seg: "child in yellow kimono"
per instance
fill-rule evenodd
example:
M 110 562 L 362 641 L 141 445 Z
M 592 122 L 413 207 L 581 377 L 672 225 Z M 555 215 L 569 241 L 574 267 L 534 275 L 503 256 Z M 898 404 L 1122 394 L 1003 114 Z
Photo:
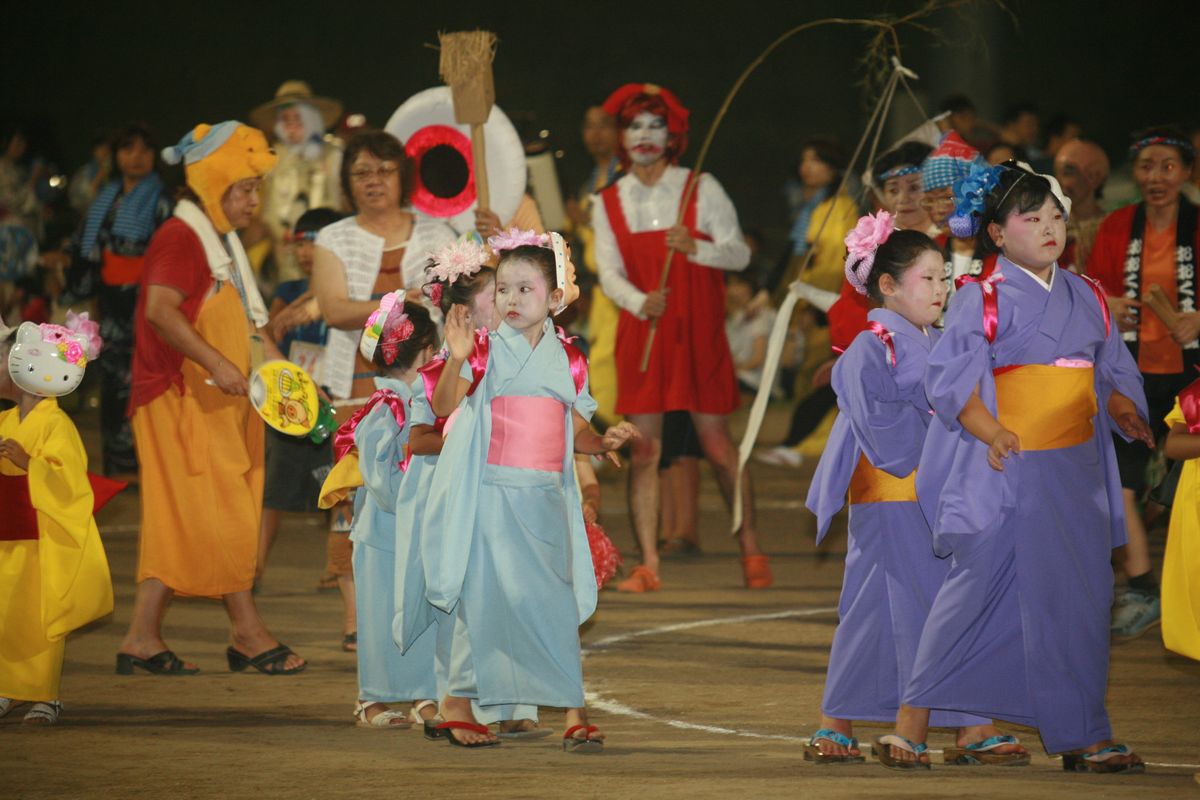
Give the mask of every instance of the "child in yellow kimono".
M 84 315 L 69 314 L 66 326 L 24 323 L 15 331 L 0 324 L 0 363 L 8 366 L 0 375 L 0 396 L 18 404 L 0 414 L 0 584 L 0 717 L 22 704 L 33 704 L 23 719 L 28 724 L 54 724 L 63 708 L 59 700 L 66 634 L 113 611 L 113 596 L 108 564 L 93 516 L 94 495 L 87 473 L 87 456 L 75 426 L 55 400 L 77 388 L 87 363 L 99 354 L 98 326 Z
M 1166 457 L 1183 462 L 1172 506 L 1161 584 L 1162 617 L 1161 621 L 1164 644 L 1168 649 L 1200 661 L 1200 380 L 1191 384 L 1180 393 L 1173 409 L 1165 420 L 1170 429 L 1165 447 Z

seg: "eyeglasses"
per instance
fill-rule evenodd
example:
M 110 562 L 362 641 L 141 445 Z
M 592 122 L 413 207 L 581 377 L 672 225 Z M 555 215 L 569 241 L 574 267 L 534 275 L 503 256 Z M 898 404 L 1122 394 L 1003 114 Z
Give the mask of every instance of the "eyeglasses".
M 356 182 L 364 182 L 368 181 L 373 177 L 377 177 L 383 179 L 387 179 L 395 175 L 400 171 L 400 167 L 395 164 L 386 164 L 374 169 L 356 169 L 350 173 L 351 179 Z

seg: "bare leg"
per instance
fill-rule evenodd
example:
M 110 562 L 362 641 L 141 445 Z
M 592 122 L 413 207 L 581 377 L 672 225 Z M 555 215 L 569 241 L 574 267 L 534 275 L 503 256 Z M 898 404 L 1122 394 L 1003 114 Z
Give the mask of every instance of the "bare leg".
M 265 572 L 267 561 L 277 533 L 280 519 L 280 511 L 264 507 L 261 523 L 255 577 L 255 582 L 260 583 Z
M 676 526 L 672 533 L 674 537 L 699 545 L 697 521 L 700 473 L 699 468 L 699 458 L 685 457 L 677 460 L 671 471 L 672 491 L 675 495 L 675 512 Z
M 665 469 L 658 472 L 660 504 L 660 522 L 661 540 L 669 545 L 677 535 L 676 504 L 673 486 L 675 463 Z
M 659 558 L 657 546 L 659 491 L 658 466 L 661 450 L 662 414 L 644 415 L 632 415 L 628 418 L 641 432 L 642 436 L 632 442 L 632 451 L 629 482 L 629 503 L 634 532 L 642 552 L 642 564 L 657 576 L 659 572 Z
M 693 413 L 692 416 L 705 456 L 713 466 L 720 489 L 727 504 L 731 504 L 736 479 L 737 455 L 725 416 Z M 758 543 L 751 477 L 746 472 L 742 480 L 743 522 L 738 534 L 742 556 L 763 555 Z
M 357 632 L 356 603 L 356 588 L 353 575 L 337 575 L 338 586 L 343 602 L 344 611 L 343 636 Z
M 232 624 L 231 639 L 232 646 L 241 653 L 249 657 L 254 657 L 279 645 L 278 640 L 273 637 L 266 627 L 258 611 L 251 591 L 247 589 L 242 591 L 226 595 L 222 598 Z M 305 660 L 292 653 L 285 662 L 282 669 L 290 669 L 306 664 Z
M 148 658 L 168 649 L 162 637 L 162 624 L 174 592 L 158 579 L 150 578 L 139 583 L 136 590 L 134 610 L 129 629 L 122 642 L 118 652 L 141 658 Z M 189 669 L 194 669 L 195 665 L 188 663 L 184 666 Z
M 1148 538 L 1145 526 L 1138 508 L 1134 491 L 1129 489 L 1122 489 L 1122 495 L 1124 503 L 1128 541 L 1125 547 L 1125 559 L 1122 568 L 1127 576 L 1139 576 L 1151 571 L 1152 567 L 1149 551 Z
M 969 726 L 958 729 L 957 736 L 957 744 L 960 748 L 971 744 L 976 744 L 994 736 L 999 736 L 1003 733 L 993 724 L 989 725 Z M 1025 748 L 1018 744 L 1000 746 L 991 751 L 997 754 L 1010 754 L 1027 752 Z

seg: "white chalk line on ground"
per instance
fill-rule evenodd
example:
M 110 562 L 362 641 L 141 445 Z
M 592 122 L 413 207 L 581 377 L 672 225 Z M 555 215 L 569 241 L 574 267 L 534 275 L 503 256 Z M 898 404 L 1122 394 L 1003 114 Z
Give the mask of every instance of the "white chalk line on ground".
M 700 628 L 731 624 L 748 623 L 815 616 L 837 612 L 837 607 L 810 609 L 799 609 L 777 612 L 704 619 L 617 634 L 600 639 L 582 649 L 581 654 L 585 657 L 612 646 L 640 638 Z M 674 728 L 723 735 L 806 744 L 810 738 L 780 734 L 768 734 L 719 726 L 701 724 L 660 717 L 634 708 L 612 698 L 605 697 L 594 690 L 586 690 L 585 697 L 588 707 L 611 714 L 652 722 L 658 722 Z M 1146 762 L 1147 766 L 1188 769 L 1200 769 L 1200 764 Z M 931 754 L 940 754 L 942 750 L 930 749 Z

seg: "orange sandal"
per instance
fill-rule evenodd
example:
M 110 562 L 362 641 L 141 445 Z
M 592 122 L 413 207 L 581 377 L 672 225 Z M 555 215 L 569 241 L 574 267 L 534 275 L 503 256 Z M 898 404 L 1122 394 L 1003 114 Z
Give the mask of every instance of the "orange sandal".
M 653 572 L 643 565 L 639 565 L 633 569 L 629 577 L 615 584 L 618 592 L 641 593 L 660 590 L 661 586 L 661 580 Z
M 603 753 L 604 746 L 603 739 L 593 738 L 593 734 L 599 732 L 599 727 L 592 725 L 576 725 L 567 729 L 563 736 L 563 748 L 564 752 L 583 755 Z M 582 730 L 585 736 L 579 739 L 573 735 Z
M 767 556 L 763 555 L 752 555 L 741 558 L 744 577 L 745 589 L 762 589 L 769 588 L 773 583 L 773 577 L 769 565 Z

